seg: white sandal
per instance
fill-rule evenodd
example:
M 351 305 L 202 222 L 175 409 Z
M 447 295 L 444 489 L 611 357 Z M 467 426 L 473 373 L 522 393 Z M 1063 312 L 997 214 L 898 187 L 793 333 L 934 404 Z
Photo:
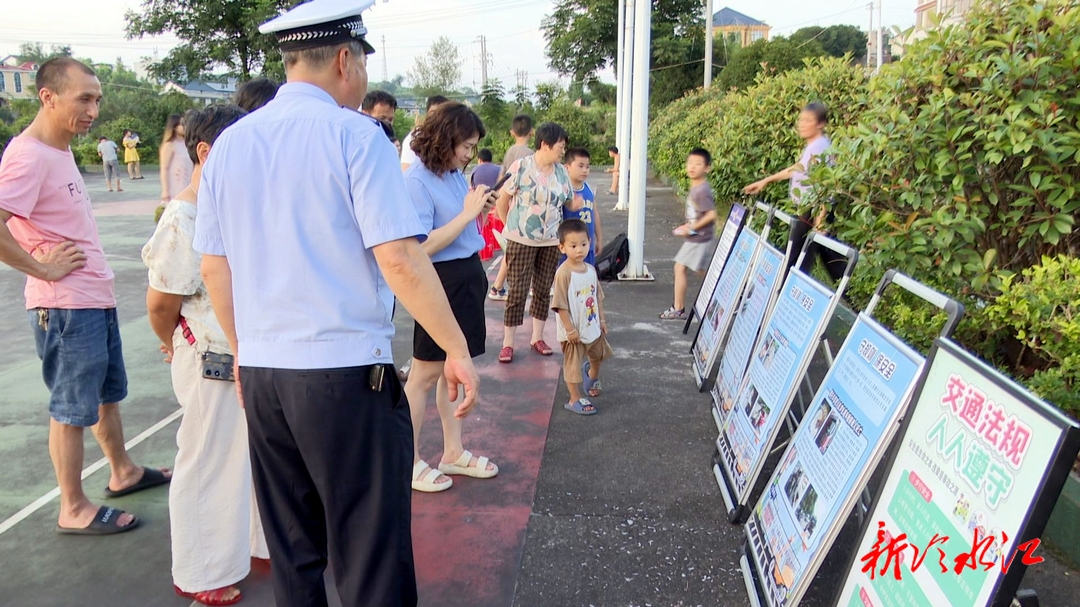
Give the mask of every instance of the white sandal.
M 444 491 L 452 487 L 454 481 L 450 478 L 445 482 L 436 484 L 435 480 L 444 475 L 440 471 L 430 468 L 425 461 L 421 460 L 414 465 L 412 475 L 412 489 L 418 491 L 431 493 Z M 422 480 L 420 476 L 424 469 L 429 469 L 428 474 L 424 475 Z
M 463 475 L 481 479 L 492 478 L 498 474 L 498 469 L 497 465 L 492 464 L 493 469 L 488 471 L 487 466 L 490 461 L 486 456 L 480 456 L 475 467 L 468 465 L 474 455 L 466 449 L 454 464 L 440 463 L 438 469 L 443 473 L 447 475 Z

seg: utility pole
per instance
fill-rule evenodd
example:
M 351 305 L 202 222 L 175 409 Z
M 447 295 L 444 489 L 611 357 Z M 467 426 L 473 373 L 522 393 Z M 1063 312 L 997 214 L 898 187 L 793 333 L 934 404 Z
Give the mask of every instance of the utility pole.
M 481 88 L 486 87 L 488 79 L 488 63 L 489 59 L 486 48 L 486 36 L 482 35 L 478 37 L 481 47 Z
M 704 89 L 710 88 L 713 74 L 713 46 L 714 42 L 713 33 L 713 0 L 705 0 L 705 44 Z
M 883 34 L 883 25 L 882 6 L 883 0 L 877 0 L 878 16 L 877 42 L 876 57 L 877 61 L 876 70 L 880 70 L 882 66 L 884 57 L 883 50 L 884 37 Z
M 867 3 L 867 8 L 869 16 L 869 23 L 867 33 L 866 65 L 869 68 L 871 64 L 871 46 L 874 34 L 874 30 L 873 26 L 874 22 L 874 13 L 873 11 L 874 7 L 873 2 Z
M 622 116 L 626 108 L 622 102 L 622 94 L 625 84 L 623 80 L 623 73 L 625 58 L 625 36 L 626 4 L 625 0 L 616 0 L 618 6 L 617 11 L 617 46 L 615 72 L 617 90 L 616 105 L 616 121 L 615 146 L 621 149 L 622 144 L 623 130 Z
M 389 82 L 388 75 L 387 59 L 386 46 L 386 37 L 384 33 L 381 38 L 382 69 L 382 79 L 384 83 Z
M 652 0 L 637 0 L 635 10 L 633 95 L 631 143 L 631 157 L 633 181 L 630 185 L 630 203 L 627 232 L 630 248 L 629 264 L 619 278 L 626 280 L 654 280 L 644 263 L 644 253 L 648 131 L 648 115 L 650 95 L 649 85 Z

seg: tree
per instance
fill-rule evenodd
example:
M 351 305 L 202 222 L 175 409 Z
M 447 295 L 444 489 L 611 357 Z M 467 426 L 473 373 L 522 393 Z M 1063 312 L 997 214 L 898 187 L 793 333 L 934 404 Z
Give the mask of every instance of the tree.
M 788 70 L 803 67 L 805 58 L 824 56 L 825 52 L 816 40 L 799 43 L 783 37 L 778 37 L 770 40 L 759 40 L 748 46 L 736 50 L 717 80 L 717 85 L 724 89 L 735 88 L 744 88 L 753 84 L 758 74 L 764 72 L 775 75 Z
M 199 77 L 215 68 L 224 67 L 246 81 L 270 63 L 270 74 L 281 77 L 280 56 L 273 36 L 263 35 L 258 32 L 258 26 L 292 5 L 297 4 L 297 0 L 142 0 L 140 11 L 126 11 L 126 38 L 132 39 L 169 33 L 183 41 L 150 70 L 158 78 L 185 81 Z
M 46 52 L 41 43 L 28 43 L 20 44 L 19 50 L 16 56 L 21 63 L 30 62 L 40 64 L 53 57 L 72 57 L 71 45 L 51 45 L 50 50 Z
M 563 75 L 568 75 L 579 81 L 616 62 L 618 27 L 617 2 L 613 0 L 556 0 L 554 12 L 544 19 L 541 26 L 547 42 L 547 54 L 550 68 Z M 701 0 L 654 0 L 652 19 L 654 40 L 658 40 L 661 32 L 665 35 L 682 34 L 701 21 Z
M 553 106 L 557 100 L 565 99 L 566 93 L 562 88 L 558 81 L 550 81 L 538 83 L 535 90 L 536 110 L 539 112 L 545 112 Z
M 426 56 L 416 57 L 413 68 L 408 72 L 408 78 L 416 92 L 423 96 L 439 93 L 444 93 L 452 91 L 461 78 L 461 61 L 457 47 L 447 36 L 440 36 L 431 46 Z
M 842 57 L 846 54 L 850 53 L 853 59 L 858 60 L 865 58 L 867 51 L 867 35 L 854 25 L 834 25 L 827 28 L 816 26 L 806 27 L 796 31 L 789 37 L 793 42 L 802 43 L 815 39 L 829 56 Z
M 509 106 L 504 99 L 505 91 L 500 80 L 496 79 L 489 79 L 482 91 L 480 101 L 476 109 L 484 123 L 486 130 L 490 132 L 507 130 L 510 126 Z
M 517 84 L 511 92 L 513 96 L 516 109 L 519 112 L 529 104 L 530 96 L 527 87 L 523 84 Z

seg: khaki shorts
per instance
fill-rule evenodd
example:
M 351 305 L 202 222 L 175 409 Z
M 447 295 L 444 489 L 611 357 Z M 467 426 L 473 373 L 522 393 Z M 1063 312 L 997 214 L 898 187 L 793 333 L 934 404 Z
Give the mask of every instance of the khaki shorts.
M 613 351 L 603 334 L 598 339 L 588 344 L 580 343 L 560 342 L 564 358 L 564 380 L 568 383 L 576 384 L 583 382 L 582 367 L 586 359 L 594 364 L 608 359 L 613 356 Z

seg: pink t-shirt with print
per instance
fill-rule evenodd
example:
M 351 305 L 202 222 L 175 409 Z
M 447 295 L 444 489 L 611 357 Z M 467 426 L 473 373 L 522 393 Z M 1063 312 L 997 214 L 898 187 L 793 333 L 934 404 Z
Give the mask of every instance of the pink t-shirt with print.
M 70 150 L 58 150 L 26 135 L 21 135 L 11 140 L 0 160 L 0 208 L 13 215 L 6 226 L 23 249 L 33 254 L 35 250 L 46 251 L 64 241 L 72 241 L 86 253 L 86 265 L 58 281 L 50 282 L 28 277 L 25 290 L 26 308 L 95 309 L 112 308 L 116 306 L 113 284 L 114 275 L 107 263 L 100 241 L 88 193 Z

